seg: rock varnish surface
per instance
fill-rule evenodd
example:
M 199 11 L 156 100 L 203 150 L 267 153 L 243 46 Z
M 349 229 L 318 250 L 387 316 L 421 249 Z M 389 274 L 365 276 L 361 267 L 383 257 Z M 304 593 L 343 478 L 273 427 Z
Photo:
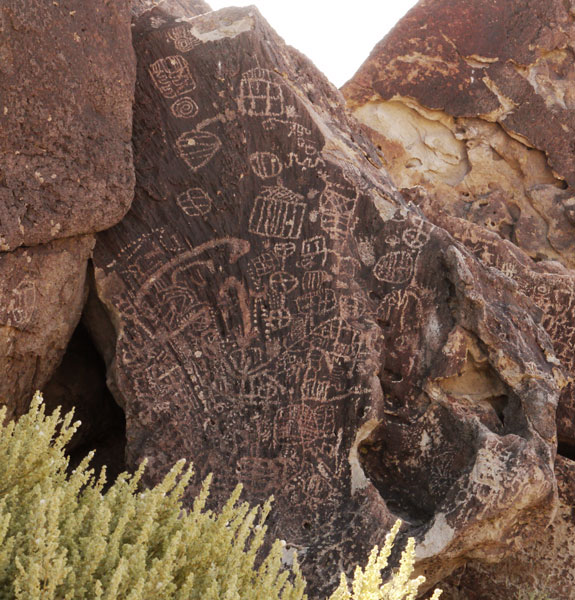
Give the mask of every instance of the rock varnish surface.
M 472 556 L 492 560 L 507 557 L 528 529 L 535 534 L 549 525 L 558 504 L 553 468 L 556 442 L 555 411 L 563 378 L 541 310 L 509 277 L 482 264 L 465 245 L 466 235 L 459 242 L 396 192 L 382 169 L 375 149 L 344 111 L 342 97 L 303 56 L 283 44 L 255 9 L 229 9 L 196 17 L 135 21 L 138 76 L 134 121 L 136 196 L 130 212 L 118 226 L 99 234 L 94 256 L 96 304 L 88 311 L 87 322 L 94 329 L 106 314 L 112 328 L 97 341 L 107 360 L 111 389 L 126 411 L 128 464 L 149 459 L 149 481 L 155 481 L 182 455 L 195 462 L 199 479 L 214 471 L 216 497 L 221 501 L 240 480 L 250 501 L 276 496 L 272 532 L 298 552 L 315 594 L 333 588 L 339 571 L 363 560 L 398 515 L 405 520 L 404 534 L 416 536 L 418 565 L 432 584 Z M 528 260 L 517 250 L 517 262 Z

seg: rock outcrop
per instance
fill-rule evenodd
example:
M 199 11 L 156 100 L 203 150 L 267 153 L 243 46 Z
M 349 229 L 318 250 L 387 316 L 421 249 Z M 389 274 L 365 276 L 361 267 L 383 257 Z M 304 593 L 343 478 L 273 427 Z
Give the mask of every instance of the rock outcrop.
M 503 2 L 437 0 L 420 2 L 375 49 L 355 77 L 343 87 L 349 106 L 379 149 L 380 156 L 395 184 L 403 188 L 415 188 L 409 194 L 429 219 L 461 241 L 482 263 L 501 273 L 542 310 L 542 321 L 569 380 L 562 393 L 556 416 L 561 457 L 555 468 L 559 483 L 560 509 L 550 528 L 538 536 L 526 528 L 516 553 L 490 568 L 485 562 L 470 562 L 453 577 L 448 599 L 462 592 L 466 598 L 511 597 L 519 590 L 544 582 L 551 597 L 571 598 L 575 584 L 571 553 L 567 548 L 575 530 L 575 522 L 570 512 L 575 435 L 574 423 L 575 403 L 574 301 L 575 297 L 573 195 L 575 169 L 573 96 L 575 31 L 573 7 L 563 2 Z M 527 260 L 517 247 L 538 262 Z
M 315 593 L 332 588 L 339 570 L 360 562 L 398 516 L 404 519 L 404 534 L 418 537 L 418 561 L 432 584 L 470 557 L 505 557 L 523 537 L 526 526 L 536 533 L 551 521 L 558 502 L 553 467 L 555 455 L 555 408 L 564 379 L 544 324 L 544 313 L 502 272 L 485 266 L 464 246 L 395 191 L 382 169 L 375 149 L 345 112 L 341 96 L 303 56 L 283 44 L 254 8 L 224 10 L 189 19 L 135 22 L 138 75 L 134 121 L 134 141 L 137 182 L 134 205 L 119 225 L 99 234 L 94 256 L 96 297 L 87 314 L 87 326 L 102 333 L 96 341 L 107 362 L 111 389 L 126 413 L 128 464 L 149 460 L 149 482 L 156 481 L 182 455 L 194 461 L 200 480 L 213 471 L 215 497 L 221 501 L 240 480 L 250 501 L 276 496 L 272 533 L 287 540 L 287 557 L 296 548 Z M 526 277 L 537 277 L 527 261 Z
M 4 375 L 0 383 L 0 402 L 8 404 L 10 416 L 22 413 L 34 391 L 45 385 L 61 358 L 80 315 L 85 298 L 86 265 L 94 242 L 93 234 L 118 222 L 128 209 L 133 195 L 133 168 L 131 148 L 131 113 L 135 69 L 130 30 L 130 9 L 128 0 L 110 3 L 102 0 L 78 3 L 71 7 L 67 3 L 30 0 L 5 0 L 0 7 L 0 292 L 0 370 Z
M 535 0 L 489 2 L 485 0 L 429 0 L 418 3 L 376 48 L 351 81 L 342 89 L 355 116 L 370 128 L 392 178 L 399 187 L 422 185 L 431 193 L 432 211 L 440 210 L 472 221 L 514 242 L 536 260 L 555 259 L 572 268 L 575 263 L 575 232 L 572 201 L 575 178 L 575 97 L 574 93 L 575 65 L 572 48 L 575 37 L 575 24 L 569 3 L 553 0 L 545 3 Z

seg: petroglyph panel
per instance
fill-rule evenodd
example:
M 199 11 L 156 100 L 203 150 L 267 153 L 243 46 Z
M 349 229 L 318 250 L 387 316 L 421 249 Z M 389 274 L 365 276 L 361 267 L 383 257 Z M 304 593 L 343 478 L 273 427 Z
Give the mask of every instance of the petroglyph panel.
M 176 144 L 178 153 L 192 171 L 195 171 L 208 164 L 221 147 L 221 142 L 217 135 L 206 131 L 190 131 L 181 135 L 177 140 Z
M 266 188 L 263 194 L 255 199 L 249 222 L 249 231 L 257 235 L 283 239 L 299 239 L 301 233 L 306 208 L 306 204 L 301 201 L 304 197 L 285 188 L 277 186 L 276 187 Z
M 280 160 L 276 154 L 268 152 L 258 152 L 251 155 L 249 159 L 252 169 L 257 176 L 262 179 L 267 179 L 276 177 L 283 171 L 283 166 Z
M 192 98 L 187 96 L 180 98 L 173 103 L 170 108 L 174 116 L 178 118 L 187 119 L 195 117 L 198 113 L 199 109 L 196 103 Z
M 178 205 L 187 216 L 192 217 L 201 216 L 210 212 L 212 208 L 212 202 L 208 194 L 200 188 L 190 188 L 178 196 L 176 201 Z
M 83 304 L 87 263 L 94 242 L 93 236 L 82 238 L 72 238 L 30 248 L 21 248 L 9 253 L 0 253 L 0 368 L 3 374 L 0 383 L 0 405 L 7 405 L 8 417 L 19 416 L 25 412 L 35 391 L 44 387 L 50 379 L 63 356 L 67 345 L 80 317 Z
M 181 25 L 180 27 L 175 27 L 168 31 L 167 37 L 174 45 L 179 52 L 185 53 L 190 51 L 202 43 L 197 37 L 193 35 L 191 28 L 187 25 Z
M 284 95 L 283 86 L 280 77 L 270 70 L 259 68 L 255 68 L 244 73 L 241 79 L 238 101 L 239 110 L 244 114 L 251 116 L 271 117 L 280 118 L 288 116 L 288 109 Z
M 340 563 L 351 567 L 382 540 L 397 515 L 405 518 L 405 534 L 417 534 L 423 559 L 436 560 L 434 523 L 449 514 L 453 524 L 444 540 L 455 552 L 451 565 L 471 553 L 488 551 L 494 539 L 512 545 L 519 535 L 516 520 L 531 510 L 540 511 L 542 522 L 553 506 L 553 484 L 546 479 L 553 461 L 554 423 L 551 408 L 558 394 L 555 366 L 547 361 L 551 347 L 532 305 L 506 277 L 486 268 L 440 227 L 434 227 L 400 196 L 377 168 L 377 154 L 341 106 L 339 95 L 302 56 L 286 48 L 253 8 L 234 8 L 194 18 L 193 27 L 207 43 L 186 45 L 185 60 L 168 66 L 188 24 L 173 20 L 134 35 L 139 61 L 139 81 L 135 112 L 137 189 L 132 211 L 118 226 L 100 235 L 95 255 L 95 287 L 115 331 L 109 379 L 126 409 L 129 426 L 127 456 L 131 466 L 149 456 L 148 484 L 158 480 L 178 457 L 190 457 L 198 471 L 194 486 L 210 471 L 214 472 L 214 504 L 221 502 L 242 478 L 249 502 L 275 494 L 273 534 L 307 549 L 301 560 L 315 596 L 327 596 L 337 581 Z M 492 471 L 493 489 L 473 503 L 478 484 L 469 478 L 491 462 L 509 467 L 507 475 Z M 173 110 L 176 101 L 190 97 L 200 109 L 192 125 Z M 470 382 L 479 382 L 472 399 Z M 193 70 L 193 95 L 187 69 Z M 487 533 L 475 535 L 479 522 Z

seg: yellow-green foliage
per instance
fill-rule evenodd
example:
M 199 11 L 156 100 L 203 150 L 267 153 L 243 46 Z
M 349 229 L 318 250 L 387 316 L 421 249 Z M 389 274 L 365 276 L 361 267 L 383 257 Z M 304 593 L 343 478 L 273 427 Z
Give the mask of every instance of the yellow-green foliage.
M 64 449 L 78 426 L 69 414 L 62 418 L 58 411 L 49 416 L 45 414 L 41 396 L 37 393 L 28 412 L 17 422 L 4 425 L 5 411 L 0 411 L 0 600 L 161 600 L 305 600 L 305 583 L 296 564 L 288 571 L 282 567 L 280 542 L 276 542 L 263 561 L 255 561 L 265 537 L 264 522 L 270 508 L 269 503 L 260 509 L 238 502 L 241 489 L 237 488 L 219 515 L 205 509 L 209 483 L 208 479 L 190 511 L 182 509 L 181 498 L 192 474 L 183 461 L 177 464 L 161 483 L 152 489 L 141 491 L 139 485 L 143 467 L 133 476 L 123 475 L 104 493 L 104 475 L 97 477 L 89 467 L 90 456 L 68 476 Z M 399 571 L 389 583 L 382 584 L 379 571 L 386 564 L 393 542 L 394 532 L 380 553 L 374 548 L 365 571 L 357 568 L 350 595 L 343 575 L 341 584 L 330 600 L 413 600 L 422 578 L 410 580 L 413 567 L 413 541 L 408 544 Z
M 382 583 L 381 572 L 387 565 L 393 546 L 394 541 L 400 526 L 400 521 L 397 521 L 391 531 L 386 537 L 386 541 L 381 551 L 375 546 L 370 554 L 365 570 L 358 566 L 355 569 L 351 592 L 350 592 L 345 575 L 341 575 L 340 585 L 329 600 L 415 600 L 420 586 L 426 579 L 422 576 L 411 579 L 414 568 L 414 539 L 410 538 L 402 555 L 399 569 L 387 583 Z M 437 600 L 441 594 L 441 590 L 435 590 L 431 600 Z

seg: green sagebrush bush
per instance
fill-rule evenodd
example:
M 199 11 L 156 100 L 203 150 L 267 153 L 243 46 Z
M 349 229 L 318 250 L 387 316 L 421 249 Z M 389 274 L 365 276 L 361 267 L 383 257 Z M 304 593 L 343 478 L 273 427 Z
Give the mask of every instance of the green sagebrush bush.
M 205 508 L 209 484 L 207 479 L 190 510 L 183 510 L 181 498 L 191 476 L 191 469 L 180 461 L 158 486 L 142 491 L 139 485 L 144 466 L 132 476 L 124 474 L 104 493 L 104 474 L 97 476 L 89 467 L 90 455 L 69 475 L 65 447 L 80 424 L 72 422 L 72 414 L 61 416 L 59 411 L 46 415 L 40 394 L 36 394 L 28 413 L 17 422 L 4 425 L 5 411 L 0 410 L 0 600 L 153 600 L 303 600 L 305 584 L 296 562 L 289 570 L 282 566 L 282 544 L 278 540 L 263 560 L 255 560 L 262 546 L 266 530 L 264 522 L 270 509 L 269 502 L 259 509 L 237 501 L 242 488 L 237 488 L 219 515 Z M 413 541 L 408 545 L 398 572 L 390 582 L 382 584 L 380 570 L 387 563 L 397 525 L 381 551 L 374 549 L 365 570 L 357 568 L 350 593 L 344 575 L 331 600 L 413 600 L 422 578 L 410 580 L 413 567 Z

